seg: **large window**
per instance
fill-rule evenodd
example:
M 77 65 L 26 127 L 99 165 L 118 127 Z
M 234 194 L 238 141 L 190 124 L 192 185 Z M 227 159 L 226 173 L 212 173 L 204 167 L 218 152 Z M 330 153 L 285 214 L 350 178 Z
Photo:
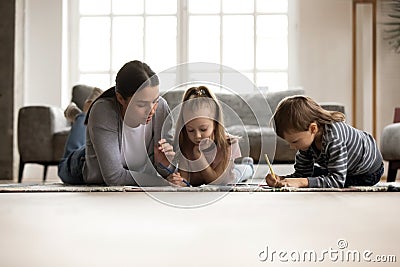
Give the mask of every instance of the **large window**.
M 74 30 L 71 37 L 72 51 L 71 71 L 73 83 L 79 82 L 107 88 L 114 83 L 116 73 L 125 62 L 135 59 L 143 60 L 158 72 L 182 63 L 199 61 L 222 64 L 241 72 L 258 86 L 267 88 L 271 91 L 284 90 L 288 88 L 288 0 L 73 0 L 71 5 Z M 210 73 L 210 75 L 219 75 L 221 80 L 225 78 L 219 73 Z

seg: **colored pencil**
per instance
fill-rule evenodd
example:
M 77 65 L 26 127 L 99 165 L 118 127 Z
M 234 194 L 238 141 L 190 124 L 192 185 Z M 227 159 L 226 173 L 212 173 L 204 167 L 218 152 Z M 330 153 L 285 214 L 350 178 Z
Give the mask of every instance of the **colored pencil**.
M 275 178 L 275 174 L 273 170 L 272 166 L 268 158 L 268 155 L 266 154 L 264 154 L 266 161 L 266 162 L 268 165 L 272 176 Z

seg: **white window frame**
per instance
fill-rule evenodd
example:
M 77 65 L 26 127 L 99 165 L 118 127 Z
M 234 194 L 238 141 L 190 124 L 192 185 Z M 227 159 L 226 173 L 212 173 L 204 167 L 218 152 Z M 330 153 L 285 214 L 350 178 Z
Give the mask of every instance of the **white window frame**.
M 253 41 L 254 49 L 253 70 L 245 70 L 253 74 L 253 81 L 256 85 L 258 72 L 286 72 L 288 77 L 287 82 L 287 88 L 282 89 L 289 89 L 291 82 L 292 65 L 296 62 L 295 58 L 296 50 L 295 21 L 294 14 L 295 6 L 294 1 L 288 0 L 288 13 L 268 13 L 252 12 L 254 20 L 254 32 Z M 288 35 L 287 39 L 288 45 L 288 65 L 287 69 L 257 69 L 257 65 L 256 20 L 256 15 L 272 15 L 287 15 L 288 19 Z M 78 62 L 79 56 L 79 21 L 80 17 L 79 10 L 79 0 L 69 0 L 69 19 L 68 23 L 69 33 L 68 39 L 69 49 L 69 88 L 79 82 L 79 66 Z M 176 48 L 177 64 L 188 62 L 188 26 L 189 12 L 187 6 L 187 0 L 177 0 L 177 39 Z M 112 70 L 112 60 L 111 58 L 109 71 L 103 73 L 110 74 L 110 85 L 114 84 L 113 77 L 115 77 L 115 71 Z M 221 19 L 220 32 L 222 36 L 222 18 L 224 14 L 232 15 L 235 13 L 226 13 L 222 12 L 222 0 L 221 3 L 221 11 L 219 15 Z M 222 55 L 223 40 L 220 41 L 220 64 L 222 61 Z M 143 38 L 143 57 L 145 57 L 146 43 L 146 38 Z M 151 15 L 143 14 L 144 22 L 147 16 L 155 16 Z M 110 54 L 112 58 L 112 43 L 110 46 Z M 251 13 L 241 13 L 237 15 L 248 15 Z M 111 35 L 112 23 L 109 30 Z M 139 59 L 146 62 L 145 58 Z M 146 28 L 146 21 L 143 27 Z M 257 0 L 253 0 L 255 5 Z M 110 15 L 111 18 L 115 15 Z M 98 15 L 103 17 L 105 15 Z

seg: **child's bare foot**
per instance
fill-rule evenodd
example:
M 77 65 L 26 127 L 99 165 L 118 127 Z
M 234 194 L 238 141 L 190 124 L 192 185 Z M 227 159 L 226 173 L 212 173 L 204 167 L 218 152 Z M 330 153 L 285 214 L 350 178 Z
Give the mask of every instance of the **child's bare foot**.
M 72 123 L 74 122 L 77 115 L 78 115 L 83 112 L 82 111 L 74 102 L 71 102 L 67 107 L 64 112 L 64 115 L 68 121 L 68 122 Z
M 89 109 L 91 105 L 103 92 L 102 90 L 96 87 L 95 87 L 92 92 L 87 98 L 85 101 L 83 108 L 83 112 L 86 113 Z

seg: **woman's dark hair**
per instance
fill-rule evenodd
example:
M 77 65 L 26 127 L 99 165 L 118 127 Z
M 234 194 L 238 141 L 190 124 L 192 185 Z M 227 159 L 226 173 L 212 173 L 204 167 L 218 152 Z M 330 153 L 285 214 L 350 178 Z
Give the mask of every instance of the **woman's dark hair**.
M 118 72 L 116 78 L 116 85 L 108 89 L 93 102 L 88 111 L 85 120 L 85 124 L 87 124 L 90 112 L 93 105 L 98 99 L 102 98 L 111 97 L 115 97 L 117 92 L 125 99 L 133 96 L 138 90 L 149 86 L 153 87 L 159 85 L 159 78 L 155 73 L 146 63 L 136 60 L 126 63 Z

